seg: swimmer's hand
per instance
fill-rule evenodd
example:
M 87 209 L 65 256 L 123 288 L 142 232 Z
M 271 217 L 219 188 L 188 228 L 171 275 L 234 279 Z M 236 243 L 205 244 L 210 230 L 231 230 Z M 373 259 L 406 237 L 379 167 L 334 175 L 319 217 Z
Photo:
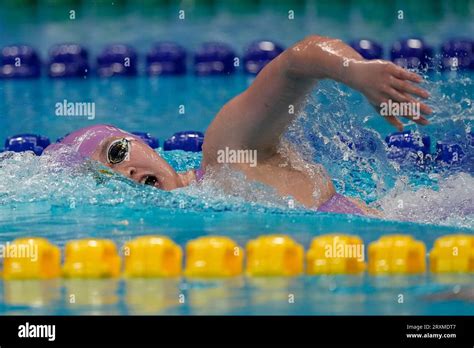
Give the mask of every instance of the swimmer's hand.
M 430 107 L 416 99 L 415 96 L 425 99 L 431 96 L 427 91 L 415 85 L 424 80 L 417 74 L 406 70 L 390 62 L 379 60 L 367 61 L 363 61 L 353 62 L 351 73 L 353 73 L 352 86 L 364 94 L 368 100 L 381 115 L 385 117 L 387 121 L 401 131 L 403 130 L 403 125 L 399 118 L 402 117 L 409 119 L 420 125 L 426 125 L 430 122 L 422 115 L 428 115 L 432 113 L 432 109 Z M 402 113 L 398 113 L 393 108 L 387 107 L 401 102 L 412 103 L 410 108 L 404 108 L 413 112 L 410 114 Z

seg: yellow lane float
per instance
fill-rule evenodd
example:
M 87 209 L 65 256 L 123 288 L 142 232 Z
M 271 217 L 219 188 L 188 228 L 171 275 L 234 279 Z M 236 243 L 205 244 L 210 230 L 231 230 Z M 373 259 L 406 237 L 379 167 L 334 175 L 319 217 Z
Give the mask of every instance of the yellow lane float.
M 120 276 L 121 260 L 118 254 L 116 246 L 113 241 L 104 239 L 83 239 L 68 242 L 65 247 L 65 259 L 63 269 L 63 276 L 67 278 L 102 278 L 115 277 Z
M 317 237 L 313 239 L 309 250 L 306 255 L 307 266 L 306 273 L 310 275 L 333 274 L 359 274 L 364 272 L 366 268 L 364 249 L 364 245 L 362 241 L 359 237 L 355 236 L 340 234 L 331 234 Z
M 16 279 L 50 279 L 59 277 L 61 273 L 61 256 L 59 248 L 43 238 L 21 238 L 5 245 L 4 262 L 4 269 L 3 276 L 5 280 Z
M 433 248 L 430 253 L 430 271 L 433 273 L 470 273 L 474 272 L 474 235 L 457 234 L 455 235 L 449 235 L 441 237 L 436 240 Z
M 171 277 L 180 276 L 182 269 L 182 249 L 169 238 L 162 236 L 142 236 L 126 243 L 123 248 L 124 258 L 124 275 L 127 277 Z
M 233 240 L 227 237 L 211 236 L 206 236 L 190 241 L 186 247 L 186 260 L 185 277 L 204 278 L 225 277 L 236 276 L 242 273 L 243 256 L 244 252 Z
M 246 248 L 247 258 L 247 262 L 246 273 L 250 276 L 296 276 L 302 274 L 303 270 L 303 265 L 304 251 L 303 247 L 288 236 L 284 235 L 268 235 L 261 236 L 256 239 L 249 241 Z
M 396 274 L 403 275 L 420 274 L 426 272 L 426 246 L 420 241 L 415 240 L 411 235 L 386 235 L 369 245 L 368 255 L 369 267 L 369 274 L 374 275 L 389 275 Z
M 186 246 L 184 273 L 182 269 L 183 251 L 179 245 L 166 236 L 140 236 L 123 245 L 124 266 L 123 275 L 129 278 L 144 278 L 177 277 L 182 274 L 190 278 L 213 278 L 237 276 L 243 274 L 244 251 L 237 243 L 228 237 L 218 236 L 207 236 L 198 238 L 189 242 Z M 61 272 L 61 253 L 59 248 L 44 238 L 21 238 L 0 245 L 0 256 L 4 259 L 1 277 L 6 280 L 23 279 L 47 279 L 63 277 L 68 278 L 102 278 L 117 277 L 121 275 L 121 258 L 113 241 L 105 239 L 87 239 L 68 241 L 65 246 L 64 264 Z M 338 274 L 362 274 L 367 268 L 370 275 L 409 275 L 426 273 L 427 264 L 426 245 L 409 235 L 386 235 L 371 243 L 368 248 L 368 264 L 364 259 L 365 253 L 364 244 L 360 237 L 336 233 L 315 237 L 312 241 L 309 249 L 306 254 L 306 274 L 311 275 Z M 298 276 L 304 272 L 304 248 L 288 235 L 273 234 L 260 236 L 246 244 L 246 265 L 245 274 L 249 276 Z M 443 273 L 474 273 L 474 236 L 466 234 L 445 235 L 437 239 L 429 255 L 431 272 L 436 274 Z

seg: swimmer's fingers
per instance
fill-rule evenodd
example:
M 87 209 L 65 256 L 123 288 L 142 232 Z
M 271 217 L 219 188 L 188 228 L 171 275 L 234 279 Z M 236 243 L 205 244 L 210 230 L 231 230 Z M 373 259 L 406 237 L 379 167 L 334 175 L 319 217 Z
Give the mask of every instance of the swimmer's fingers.
M 394 65 L 391 65 L 393 75 L 399 79 L 404 80 L 408 80 L 417 83 L 421 83 L 424 79 L 419 75 L 415 73 L 409 71 L 403 68 L 393 64 Z
M 382 104 L 378 105 L 377 104 L 373 104 L 374 107 L 381 116 L 389 123 L 400 131 L 403 131 L 404 125 L 403 127 L 403 123 L 396 117 L 391 115 L 383 115 L 381 112 Z M 382 103 L 387 103 L 388 101 L 388 95 L 386 99 L 385 96 Z
M 402 103 L 406 103 L 409 107 L 407 111 L 411 111 L 411 114 L 405 114 L 401 113 L 397 115 L 411 120 L 420 125 L 425 125 L 429 124 L 429 121 L 423 117 L 421 113 L 426 114 L 430 114 L 432 111 L 428 106 L 418 101 L 412 97 L 404 93 L 400 93 L 399 91 L 393 89 L 388 92 L 390 96 L 395 102 Z M 400 107 L 400 110 L 404 108 Z
M 423 81 L 422 77 L 416 73 L 410 72 L 396 65 L 392 65 L 393 72 L 392 70 L 393 76 L 397 78 L 392 80 L 391 85 L 397 90 L 404 95 L 409 94 L 421 97 L 426 99 L 430 96 L 429 92 L 408 82 L 402 80 L 407 80 L 412 82 L 419 83 Z M 427 115 L 432 114 L 432 109 L 427 105 L 416 100 L 410 96 L 406 96 L 409 98 L 409 102 L 419 103 L 421 113 Z M 406 102 L 406 100 L 399 99 L 399 101 L 403 101 Z
M 392 82 L 392 87 L 403 93 L 408 93 L 412 95 L 418 96 L 425 99 L 430 97 L 430 96 L 429 92 L 406 81 L 395 78 Z
M 426 115 L 430 115 L 433 111 L 429 106 L 423 103 L 409 95 L 405 93 L 400 93 L 394 89 L 393 93 L 398 96 L 397 97 L 397 101 L 401 102 L 408 103 L 412 106 L 412 111 L 416 111 L 415 109 L 419 108 L 419 112 L 414 115 L 404 115 L 409 117 L 413 116 L 417 116 L 421 119 L 423 116 L 420 114 Z M 422 119 L 426 120 L 425 118 Z
M 392 97 L 394 101 L 399 102 L 410 103 L 414 107 L 418 107 L 419 105 L 419 111 L 423 114 L 428 115 L 432 113 L 432 109 L 427 105 L 423 103 L 409 95 L 405 93 L 397 91 L 396 89 L 393 89 L 389 91 L 389 93 Z
M 428 115 L 432 114 L 433 110 L 427 105 L 412 97 L 407 95 L 409 102 L 414 104 L 418 103 L 419 105 L 421 114 L 426 115 Z
M 403 124 L 397 117 L 393 116 L 384 116 L 384 117 L 386 120 L 388 122 L 400 131 L 403 131 L 404 128 Z

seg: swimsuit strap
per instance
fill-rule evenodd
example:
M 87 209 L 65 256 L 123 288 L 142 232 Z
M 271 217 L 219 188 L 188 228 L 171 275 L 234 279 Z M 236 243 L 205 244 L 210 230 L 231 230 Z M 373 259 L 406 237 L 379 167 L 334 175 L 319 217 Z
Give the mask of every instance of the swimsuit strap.
M 195 170 L 196 181 L 200 182 L 200 180 L 201 182 L 205 173 L 205 170 L 203 168 L 199 168 Z

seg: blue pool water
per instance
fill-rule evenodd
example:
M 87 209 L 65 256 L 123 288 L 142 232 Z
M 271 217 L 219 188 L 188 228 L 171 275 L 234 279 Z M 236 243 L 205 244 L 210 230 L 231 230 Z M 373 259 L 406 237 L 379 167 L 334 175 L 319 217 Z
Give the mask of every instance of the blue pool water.
M 288 234 L 307 248 L 313 236 L 334 232 L 340 232 L 359 235 L 367 245 L 384 234 L 407 233 L 424 242 L 430 250 L 436 237 L 452 233 L 474 233 L 474 217 L 456 208 L 473 202 L 474 192 L 472 157 L 463 166 L 445 168 L 437 165 L 424 167 L 400 166 L 387 160 L 383 139 L 393 130 L 377 116 L 359 94 L 331 82 L 323 82 L 308 100 L 307 106 L 288 133 L 286 141 L 299 149 L 302 156 L 323 163 L 333 177 L 339 192 L 360 198 L 383 210 L 387 219 L 378 219 L 313 212 L 298 206 L 289 209 L 288 198 L 277 197 L 270 189 L 260 185 L 243 183 L 239 174 L 225 169 L 196 185 L 169 193 L 134 184 L 120 177 L 98 178 L 93 173 L 55 168 L 48 157 L 36 157 L 30 154 L 0 153 L 0 244 L 22 236 L 43 236 L 62 247 L 67 240 L 90 237 L 110 238 L 120 245 L 136 236 L 150 234 L 167 235 L 181 245 L 201 235 L 228 235 L 242 245 L 258 235 L 277 232 Z M 81 313 L 138 314 L 474 314 L 473 275 L 436 277 L 431 275 L 416 277 L 302 277 L 291 279 L 258 279 L 238 278 L 224 281 L 196 282 L 181 280 L 160 280 L 20 281 L 0 282 L 0 314 L 77 314 Z M 222 105 L 249 85 L 253 78 L 242 74 L 226 77 L 196 77 L 190 74 L 182 77 L 152 78 L 148 77 L 101 79 L 91 76 L 84 80 L 51 80 L 44 77 L 36 80 L 0 81 L 0 140 L 17 133 L 33 132 L 48 136 L 53 140 L 77 128 L 97 123 L 110 123 L 127 130 L 149 131 L 163 140 L 179 130 L 204 130 Z M 436 46 L 455 31 L 473 35 L 473 21 L 454 21 L 450 16 L 435 24 L 393 23 L 383 30 L 380 23 L 360 20 L 356 11 L 345 23 L 315 19 L 308 13 L 297 23 L 282 24 L 281 15 L 263 10 L 235 17 L 223 12 L 214 17 L 185 22 L 146 20 L 132 12 L 119 22 L 111 18 L 77 20 L 74 24 L 58 21 L 43 25 L 32 23 L 15 28 L 3 20 L 0 30 L 0 44 L 31 41 L 44 54 L 53 43 L 72 41 L 84 43 L 95 53 L 106 43 L 120 41 L 132 44 L 142 53 L 157 39 L 170 38 L 192 49 L 203 41 L 218 40 L 230 43 L 239 49 L 257 37 L 269 37 L 288 45 L 312 32 L 349 39 L 360 36 L 375 37 L 387 47 L 398 37 L 411 34 L 421 35 Z M 433 94 L 428 104 L 435 110 L 431 125 L 420 130 L 437 140 L 448 138 L 460 141 L 466 132 L 472 130 L 474 75 L 469 73 L 446 74 L 430 73 L 424 86 Z M 54 114 L 54 104 L 63 100 L 96 102 L 96 117 L 93 121 L 80 117 L 59 117 Z M 199 167 L 200 154 L 175 151 L 162 154 L 179 170 Z M 377 149 L 370 154 L 352 150 L 337 140 L 337 131 L 349 138 L 374 143 Z M 232 182 L 231 188 L 223 189 L 222 181 Z M 76 304 L 68 301 L 70 294 L 76 294 Z M 288 294 L 295 295 L 295 303 L 288 303 Z M 179 114 L 179 105 L 185 105 L 185 114 Z M 180 293 L 185 295 L 185 303 L 178 302 Z M 403 295 L 404 303 L 398 303 L 399 295 Z M 88 35 L 93 22 L 94 35 Z M 397 206 L 402 199 L 404 208 Z

